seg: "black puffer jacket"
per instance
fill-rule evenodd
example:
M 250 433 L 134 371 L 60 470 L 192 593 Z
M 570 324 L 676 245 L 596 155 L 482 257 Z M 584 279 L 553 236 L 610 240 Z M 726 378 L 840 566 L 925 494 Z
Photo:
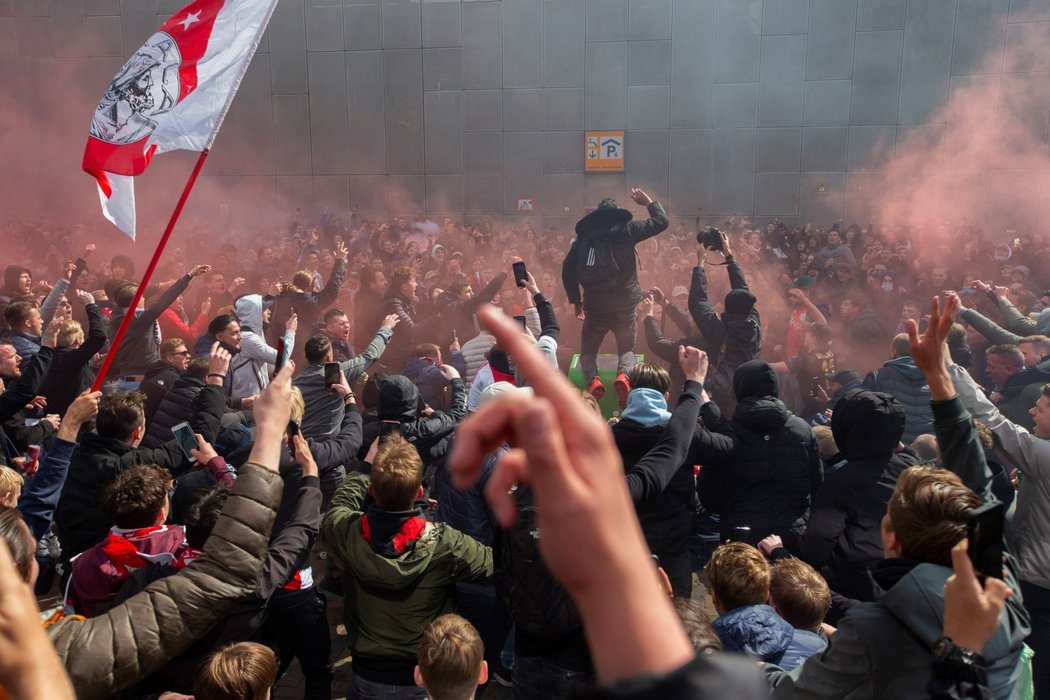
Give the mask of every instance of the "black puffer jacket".
M 145 411 L 147 425 L 150 425 L 165 396 L 174 386 L 181 375 L 174 366 L 162 360 L 158 360 L 145 371 L 143 380 L 140 385 L 139 390 L 146 396 Z
M 702 466 L 699 490 L 701 500 L 708 509 L 720 513 L 721 538 L 727 540 L 735 527 L 749 527 L 754 541 L 774 533 L 781 537 L 789 551 L 798 551 L 813 497 L 821 486 L 823 471 L 818 449 L 810 427 L 798 417 L 789 415 L 785 406 L 778 398 L 779 385 L 776 373 L 769 364 L 754 359 L 741 365 L 733 378 L 733 389 L 738 403 L 731 422 L 724 421 L 715 404 L 706 404 L 703 411 L 704 424 L 714 430 L 701 429 L 699 438 L 702 445 L 697 455 Z
M 192 413 L 192 405 L 194 400 L 206 384 L 204 379 L 187 375 L 177 379 L 172 386 L 162 398 L 151 420 L 147 421 L 147 433 L 142 442 L 143 447 L 154 448 L 158 447 L 172 439 L 172 428 L 179 423 L 187 421 Z
M 678 555 L 686 549 L 691 534 L 695 497 L 695 484 L 693 476 L 693 460 L 687 461 L 676 471 L 666 489 L 638 508 L 637 513 L 646 540 L 651 552 L 662 558 Z M 659 441 L 666 429 L 666 424 L 647 426 L 630 419 L 622 419 L 612 427 L 612 432 L 627 472 Z
M 834 591 L 850 598 L 873 601 L 873 589 L 867 569 L 884 557 L 880 526 L 898 477 L 903 470 L 920 462 L 910 450 L 893 452 L 899 447 L 906 421 L 903 406 L 891 396 L 856 388 L 846 393 L 836 406 L 832 418 L 832 428 L 835 441 L 847 463 L 829 474 L 814 502 L 802 549 L 803 558 L 820 571 Z
M 933 416 L 930 400 L 930 389 L 927 381 L 910 356 L 904 356 L 887 361 L 882 367 L 869 373 L 864 382 L 863 387 L 871 391 L 888 394 L 899 400 L 904 406 L 906 419 L 904 432 L 901 439 L 905 444 L 909 444 L 921 434 L 933 433 L 934 427 Z
M 462 379 L 454 379 L 451 383 L 451 409 L 447 412 L 435 412 L 424 419 L 418 412 L 422 408 L 418 388 L 404 375 L 389 375 L 380 387 L 378 421 L 364 426 L 364 437 L 358 457 L 363 459 L 372 442 L 379 436 L 383 421 L 399 421 L 399 432 L 404 439 L 415 446 L 425 466 L 431 466 L 446 456 L 450 447 L 456 425 L 467 416 L 467 393 Z

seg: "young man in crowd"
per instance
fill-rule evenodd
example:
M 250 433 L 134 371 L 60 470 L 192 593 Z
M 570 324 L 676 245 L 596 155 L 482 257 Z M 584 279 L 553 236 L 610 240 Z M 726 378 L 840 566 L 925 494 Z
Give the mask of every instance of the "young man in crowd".
M 484 652 L 481 638 L 476 629 L 465 619 L 455 614 L 446 614 L 435 619 L 424 631 L 419 647 L 414 675 L 416 685 L 424 689 L 429 700 L 473 700 L 478 685 L 484 685 L 488 679 L 488 668 L 483 658 Z

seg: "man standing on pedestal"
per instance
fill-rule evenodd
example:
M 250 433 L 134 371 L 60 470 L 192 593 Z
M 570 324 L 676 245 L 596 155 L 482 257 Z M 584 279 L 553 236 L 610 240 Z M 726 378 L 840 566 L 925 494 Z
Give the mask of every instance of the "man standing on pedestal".
M 636 306 L 643 297 L 638 281 L 634 247 L 639 243 L 664 231 L 669 224 L 664 208 L 641 189 L 631 189 L 632 200 L 648 208 L 650 218 L 633 222 L 631 211 L 619 208 L 614 199 L 604 198 L 595 210 L 583 217 L 575 226 L 576 236 L 563 262 L 562 277 L 569 302 L 575 305 L 577 316 L 583 320 L 580 365 L 590 393 L 600 400 L 606 391 L 597 373 L 597 353 L 606 334 L 611 331 L 616 339 L 619 360 L 614 389 L 618 395 L 621 407 L 625 406 L 630 387 L 626 374 L 635 363 L 634 349 L 637 335 Z

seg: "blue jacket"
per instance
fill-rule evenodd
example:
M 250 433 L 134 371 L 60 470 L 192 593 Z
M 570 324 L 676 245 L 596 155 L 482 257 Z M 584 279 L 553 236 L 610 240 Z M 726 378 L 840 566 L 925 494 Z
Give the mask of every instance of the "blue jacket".
M 748 654 L 766 662 L 779 664 L 781 668 L 795 668 L 811 655 L 823 650 L 828 644 L 816 634 L 795 629 L 768 605 L 751 605 L 734 609 L 717 618 L 712 625 L 722 642 L 725 651 Z
M 34 539 L 38 539 L 46 533 L 51 524 L 68 472 L 72 454 L 77 445 L 61 439 L 56 436 L 41 454 L 38 472 L 26 483 L 17 506 Z
M 919 435 L 933 432 L 933 415 L 930 403 L 930 392 L 928 384 L 910 356 L 905 356 L 886 361 L 881 369 L 873 370 L 865 379 L 863 387 L 867 389 L 892 395 L 904 406 L 906 419 L 902 441 L 908 446 Z

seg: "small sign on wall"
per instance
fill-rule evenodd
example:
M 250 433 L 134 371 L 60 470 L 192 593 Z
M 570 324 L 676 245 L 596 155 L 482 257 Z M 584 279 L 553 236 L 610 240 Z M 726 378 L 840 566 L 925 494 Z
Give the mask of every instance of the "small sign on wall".
M 534 200 L 530 198 L 519 198 L 517 201 L 517 210 L 523 212 L 529 212 L 534 211 Z
M 585 135 L 585 171 L 623 172 L 624 168 L 624 155 L 625 147 L 623 131 L 587 131 Z

